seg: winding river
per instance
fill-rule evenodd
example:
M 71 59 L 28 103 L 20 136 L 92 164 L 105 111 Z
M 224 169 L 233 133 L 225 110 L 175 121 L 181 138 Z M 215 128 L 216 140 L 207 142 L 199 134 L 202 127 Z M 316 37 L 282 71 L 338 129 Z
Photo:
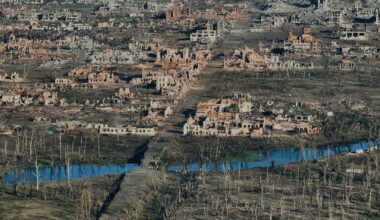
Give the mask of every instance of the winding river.
M 229 161 L 202 164 L 198 163 L 183 165 L 174 164 L 167 167 L 167 172 L 180 172 L 185 170 L 191 172 L 205 171 L 209 172 L 211 171 L 222 172 L 226 170 L 232 170 L 260 168 L 276 165 L 281 165 L 295 163 L 303 161 L 318 160 L 331 156 L 348 153 L 353 153 L 361 151 L 368 151 L 378 145 L 378 139 L 371 141 L 360 141 L 352 144 L 340 145 L 332 147 L 306 148 L 303 150 L 299 148 L 280 148 L 257 152 L 253 152 L 243 159 L 233 159 Z M 42 167 L 38 169 L 39 182 L 59 181 L 68 179 L 72 180 L 123 173 L 133 171 L 141 166 L 137 163 L 127 163 L 123 165 L 115 165 L 111 164 L 107 165 L 83 164 L 73 165 L 69 167 L 69 173 L 66 166 Z M 27 168 L 6 172 L 4 175 L 4 180 L 5 185 L 14 185 L 16 182 L 20 184 L 25 183 L 33 184 L 37 181 L 36 168 Z

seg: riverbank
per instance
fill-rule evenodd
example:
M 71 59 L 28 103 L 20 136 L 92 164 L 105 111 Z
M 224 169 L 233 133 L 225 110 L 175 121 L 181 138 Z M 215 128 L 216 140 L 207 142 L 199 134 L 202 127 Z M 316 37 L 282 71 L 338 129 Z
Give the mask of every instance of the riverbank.
M 43 218 L 50 219 L 92 219 L 101 207 L 110 192 L 114 191 L 115 185 L 120 175 L 106 175 L 108 176 L 88 178 L 80 180 L 62 181 L 56 181 L 39 184 L 38 189 L 36 184 L 29 185 L 21 184 L 9 187 L 1 188 L 0 195 L 0 219 L 31 220 L 38 220 Z
M 259 168 L 272 167 L 290 164 L 295 164 L 303 162 L 323 160 L 327 158 L 353 153 L 360 153 L 368 151 L 372 151 L 378 149 L 378 140 L 372 140 L 370 141 L 360 141 L 345 145 L 340 145 L 332 147 L 328 146 L 316 148 L 309 147 L 301 148 L 282 148 L 270 149 L 263 151 L 256 151 L 252 152 L 244 158 L 232 159 L 230 160 L 208 161 L 201 163 L 193 163 L 183 164 L 179 163 L 176 165 L 170 165 L 167 167 L 167 171 L 176 172 L 226 172 L 232 170 L 245 170 Z
M 185 220 L 190 219 L 280 219 L 298 219 L 302 218 L 317 219 L 376 219 L 380 217 L 380 196 L 379 191 L 380 181 L 380 150 L 354 155 L 349 154 L 328 158 L 322 161 L 315 161 L 279 166 L 249 170 L 232 170 L 224 172 L 170 173 L 169 176 L 174 176 L 164 185 L 170 185 L 171 190 L 174 194 L 174 198 L 169 197 L 165 187 L 161 188 L 153 198 L 145 198 L 152 204 L 167 197 L 166 201 L 172 201 L 168 203 L 159 203 L 163 206 L 160 211 L 154 210 L 148 205 L 142 207 L 140 213 L 148 213 L 152 216 L 157 216 L 161 218 Z M 137 219 L 145 219 L 140 215 Z
M 277 148 L 281 152 L 273 154 L 270 149 L 260 152 L 254 157 L 250 157 L 244 162 L 238 162 L 236 165 L 232 164 L 227 165 L 228 169 L 221 169 L 220 172 L 202 172 L 208 170 L 193 164 L 187 164 L 191 167 L 184 170 L 168 168 L 168 172 L 152 170 L 146 167 L 139 168 L 129 173 L 124 177 L 120 179 L 120 175 L 107 175 L 103 177 L 87 178 L 78 181 L 74 180 L 58 181 L 40 184 L 38 192 L 36 183 L 31 185 L 21 183 L 11 187 L 6 187 L 4 192 L 5 198 L 13 195 L 17 197 L 22 197 L 37 200 L 67 201 L 67 207 L 75 201 L 85 202 L 89 199 L 87 194 L 83 194 L 83 190 L 95 184 L 95 188 L 104 187 L 102 192 L 103 198 L 97 197 L 96 203 L 91 204 L 91 216 L 97 216 L 101 219 L 121 219 L 127 215 L 131 218 L 142 219 L 142 215 L 148 218 L 160 218 L 163 214 L 161 210 L 165 210 L 165 216 L 171 216 L 176 209 L 182 211 L 181 204 L 176 201 L 185 201 L 185 198 L 176 198 L 191 189 L 182 189 L 183 185 L 190 184 L 188 187 L 193 187 L 198 180 L 194 180 L 208 176 L 215 178 L 226 173 L 233 173 L 240 172 L 245 173 L 254 172 L 252 173 L 276 172 L 287 167 L 301 167 L 305 164 L 319 164 L 321 165 L 327 161 L 333 161 L 332 164 L 350 157 L 352 161 L 366 161 L 364 155 L 373 156 L 368 154 L 350 156 L 347 152 L 358 149 L 365 149 L 372 144 L 367 146 L 361 142 L 358 142 L 348 150 L 347 146 L 337 146 L 329 148 L 333 153 L 330 158 L 326 156 L 326 152 L 317 152 L 323 148 L 316 148 L 316 154 L 321 161 L 316 163 L 312 160 L 313 154 L 313 149 L 305 148 L 305 158 L 302 158 L 300 150 Z M 83 207 L 74 212 L 78 215 L 84 215 Z M 338 154 L 342 151 L 336 149 L 341 148 L 346 152 L 343 156 Z M 102 195 L 98 190 L 96 196 Z M 313 165 L 313 170 L 319 167 Z M 283 150 L 290 150 L 287 154 Z M 282 161 L 274 161 L 279 158 Z M 261 166 L 252 165 L 256 163 Z M 83 200 L 79 200 L 79 195 Z M 380 154 L 376 150 L 375 153 Z M 176 192 L 180 192 L 178 196 Z
M 204 157 L 198 162 L 189 162 L 178 160 L 169 164 L 157 166 L 161 171 L 177 172 L 188 171 L 198 172 L 203 170 L 224 172 L 228 169 L 251 169 L 279 165 L 297 163 L 304 161 L 320 160 L 331 156 L 335 156 L 352 152 L 363 151 L 368 151 L 371 149 L 377 149 L 378 144 L 378 140 L 373 140 L 369 141 L 357 141 L 349 144 L 331 145 L 315 147 L 305 147 L 297 148 L 293 147 L 283 148 L 271 148 L 259 150 L 259 149 L 247 152 L 239 157 L 222 158 L 218 160 L 208 160 Z M 83 164 L 64 166 L 43 167 L 20 169 L 13 171 L 9 171 L 2 174 L 2 182 L 5 186 L 17 184 L 34 184 L 38 182 L 67 181 L 82 179 L 92 177 L 128 173 L 140 168 L 141 159 L 146 148 L 144 147 L 135 153 L 135 159 L 137 163 L 127 163 L 122 165 L 106 164 L 108 165 L 88 164 Z M 153 167 L 148 167 L 142 164 L 142 168 L 155 168 Z
M 146 149 L 147 145 L 149 142 L 149 138 L 136 136 L 117 137 L 109 136 L 103 136 L 99 139 L 99 144 L 96 138 L 91 138 L 91 136 L 86 136 L 79 138 L 73 135 L 64 135 L 62 138 L 61 150 L 60 147 L 59 140 L 55 137 L 46 142 L 44 145 L 37 145 L 32 148 L 32 153 L 31 155 L 28 148 L 24 148 L 17 154 L 15 138 L 7 139 L 7 157 L 2 153 L 0 161 L 0 166 L 5 171 L 10 171 L 18 169 L 35 168 L 36 159 L 39 166 L 42 167 L 67 166 L 68 165 L 72 166 L 80 164 L 95 164 L 100 166 L 109 164 L 120 165 L 124 165 L 130 160 L 134 163 L 139 162 L 144 155 L 139 155 L 142 149 Z
M 162 181 L 158 181 L 154 184 L 142 181 L 146 184 L 138 184 L 135 179 L 131 179 L 130 192 L 124 192 L 119 196 L 129 194 L 130 198 L 124 208 L 113 209 L 113 219 L 120 219 L 128 213 L 131 218 L 136 219 L 232 219 L 252 218 L 265 219 L 272 218 L 297 219 L 301 216 L 306 216 L 311 219 L 318 218 L 357 219 L 378 218 L 380 214 L 378 208 L 380 204 L 380 195 L 378 190 L 380 186 L 379 177 L 379 166 L 380 150 L 361 154 L 348 154 L 327 158 L 318 162 L 313 161 L 294 164 L 248 170 L 232 170 L 224 172 L 193 172 L 167 173 Z M 153 176 L 144 171 L 140 171 L 144 181 L 147 176 Z M 140 190 L 134 190 L 138 186 Z
M 281 148 L 323 148 L 327 146 L 332 147 L 351 144 L 360 141 L 364 141 L 369 140 L 360 136 L 339 138 L 335 140 L 333 139 L 320 136 L 299 138 L 264 138 L 258 139 L 239 137 L 223 137 L 225 138 L 211 137 L 184 136 L 182 137 L 172 139 L 167 145 L 173 146 L 164 151 L 161 161 L 165 164 L 171 164 L 180 161 L 186 164 L 187 163 L 217 161 L 221 160 L 228 161 L 235 158 L 243 158 L 253 152 L 266 151 Z

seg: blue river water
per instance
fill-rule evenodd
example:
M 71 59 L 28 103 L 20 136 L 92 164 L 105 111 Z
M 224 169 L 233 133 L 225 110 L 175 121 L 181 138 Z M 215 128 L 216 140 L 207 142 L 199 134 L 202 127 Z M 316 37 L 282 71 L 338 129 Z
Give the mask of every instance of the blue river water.
M 122 165 L 102 165 L 86 164 L 70 165 L 69 180 L 76 180 L 89 177 L 93 177 L 124 173 L 137 169 L 140 166 L 137 164 L 130 164 L 129 163 Z M 36 168 L 25 168 L 27 169 L 22 169 L 6 172 L 4 176 L 4 181 L 5 185 L 13 185 L 17 182 L 18 183 L 36 183 L 37 179 L 36 172 Z M 67 167 L 62 165 L 57 166 L 49 167 L 41 167 L 38 169 L 39 177 L 39 182 L 45 182 L 67 180 Z
M 309 148 L 305 148 L 302 152 L 302 148 L 281 148 L 258 152 L 253 153 L 242 161 L 232 161 L 202 164 L 198 163 L 188 164 L 184 166 L 176 165 L 168 166 L 167 171 L 176 172 L 184 171 L 195 172 L 204 171 L 208 172 L 212 171 L 221 172 L 228 170 L 239 170 L 259 168 L 268 167 L 274 165 L 279 165 L 290 164 L 304 161 L 319 160 L 328 157 L 351 152 L 353 153 L 359 150 L 367 151 L 371 148 L 375 148 L 378 144 L 378 140 L 374 140 L 372 141 L 362 141 L 351 144 L 329 147 Z
M 302 151 L 300 148 L 281 148 L 258 152 L 254 152 L 246 157 L 242 160 L 236 160 L 202 164 L 200 163 L 195 163 L 184 165 L 170 165 L 166 168 L 168 172 L 180 172 L 185 171 L 194 172 L 205 171 L 209 172 L 211 171 L 222 172 L 228 170 L 239 170 L 268 167 L 274 165 L 280 165 L 296 163 L 302 161 L 319 160 L 327 157 L 361 150 L 366 151 L 378 145 L 378 139 L 371 141 L 361 141 L 351 144 L 334 146 L 332 147 L 304 148 Z M 69 180 L 76 180 L 91 177 L 103 176 L 107 175 L 124 173 L 132 171 L 140 167 L 137 163 L 127 163 L 123 165 L 104 165 L 86 164 L 70 165 Z M 4 177 L 4 185 L 14 185 L 16 182 L 21 184 L 24 183 L 34 184 L 37 180 L 35 167 L 5 172 Z M 40 182 L 43 182 L 67 180 L 67 167 L 62 165 L 51 167 L 40 167 L 38 170 Z

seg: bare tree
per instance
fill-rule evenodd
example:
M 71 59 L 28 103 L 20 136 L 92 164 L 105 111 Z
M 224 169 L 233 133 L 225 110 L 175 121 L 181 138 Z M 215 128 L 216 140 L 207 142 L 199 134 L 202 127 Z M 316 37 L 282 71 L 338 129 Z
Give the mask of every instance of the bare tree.
M 66 170 L 66 176 L 68 185 L 71 186 L 71 181 L 70 183 L 71 175 L 71 170 L 72 170 L 70 162 L 70 158 L 68 155 L 65 160 Z
M 80 206 L 79 215 L 79 219 L 91 219 L 92 207 L 92 194 L 89 190 L 85 189 L 83 189 L 80 200 Z
M 39 172 L 38 157 L 36 153 L 35 166 L 35 173 L 32 174 L 36 177 L 36 188 L 37 192 L 39 191 L 39 187 L 40 181 L 39 176 L 40 178 Z
M 4 154 L 3 152 L 4 156 L 4 161 L 6 164 L 7 158 L 7 141 L 5 141 L 4 144 Z
M 59 158 L 61 161 L 62 157 L 62 134 L 60 130 L 59 135 Z
M 98 131 L 97 136 L 97 143 L 98 155 L 99 159 L 101 157 L 100 148 L 100 134 Z

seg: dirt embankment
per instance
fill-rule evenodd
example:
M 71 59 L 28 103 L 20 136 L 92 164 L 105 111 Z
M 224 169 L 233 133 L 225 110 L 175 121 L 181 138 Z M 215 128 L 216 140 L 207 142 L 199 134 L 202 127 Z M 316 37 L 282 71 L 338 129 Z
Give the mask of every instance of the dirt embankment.
M 126 175 L 120 184 L 120 188 L 108 206 L 108 208 L 102 213 L 100 215 L 99 219 L 103 220 L 126 219 L 137 219 L 141 215 L 141 211 L 143 211 L 143 208 L 150 199 L 156 193 L 153 189 L 159 189 L 165 181 L 165 174 L 161 172 L 143 168 L 137 170 Z

